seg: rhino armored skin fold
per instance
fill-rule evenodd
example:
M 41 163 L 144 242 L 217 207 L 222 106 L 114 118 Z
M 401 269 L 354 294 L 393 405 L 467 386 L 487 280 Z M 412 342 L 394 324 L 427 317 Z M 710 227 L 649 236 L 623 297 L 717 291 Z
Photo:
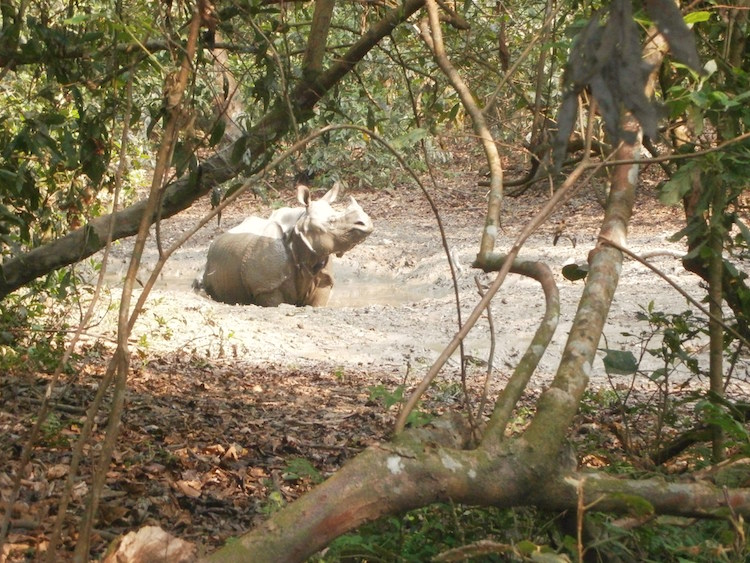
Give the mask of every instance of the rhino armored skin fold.
M 207 294 L 215 300 L 231 304 L 253 304 L 263 306 L 276 306 L 285 303 L 301 306 L 326 306 L 333 286 L 331 254 L 341 256 L 366 238 L 373 230 L 373 222 L 352 196 L 346 208 L 336 210 L 332 205 L 337 199 L 340 186 L 338 182 L 321 198 L 313 202 L 309 189 L 301 184 L 297 189 L 298 200 L 303 207 L 277 209 L 266 219 L 251 217 L 232 229 L 218 236 L 210 245 L 203 277 L 203 286 Z

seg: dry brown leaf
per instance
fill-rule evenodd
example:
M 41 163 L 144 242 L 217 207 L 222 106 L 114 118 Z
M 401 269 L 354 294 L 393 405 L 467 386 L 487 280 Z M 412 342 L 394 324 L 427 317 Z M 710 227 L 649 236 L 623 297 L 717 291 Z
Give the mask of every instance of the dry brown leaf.
M 52 480 L 58 479 L 64 477 L 68 474 L 69 470 L 69 466 L 65 464 L 57 464 L 50 467 L 47 471 L 46 475 L 47 479 Z
M 72 494 L 72 498 L 76 501 L 80 501 L 88 492 L 89 487 L 86 482 L 81 481 L 74 485 Z
M 108 554 L 104 559 L 104 563 L 132 563 L 141 562 L 188 563 L 196 560 L 196 550 L 195 545 L 175 537 L 156 526 L 146 526 L 135 532 L 131 532 L 120 538 L 113 543 Z
M 11 555 L 15 553 L 22 553 L 26 552 L 32 548 L 32 544 L 28 543 L 5 543 L 2 551 L 0 554 L 0 560 L 4 561 L 11 560 Z
M 222 445 L 218 444 L 206 447 L 205 452 L 212 455 L 222 455 L 224 454 L 226 450 Z
M 255 478 L 259 479 L 263 478 L 267 478 L 268 476 L 264 468 L 260 467 L 253 467 L 248 470 L 249 475 Z
M 233 443 L 227 450 L 225 454 L 223 455 L 222 459 L 225 460 L 233 460 L 235 461 L 239 459 L 239 455 L 237 449 Z
M 106 503 L 99 506 L 99 521 L 108 526 L 125 516 L 129 511 L 127 508 L 119 504 Z
M 201 485 L 199 481 L 195 480 L 188 481 L 186 480 L 177 480 L 175 484 L 179 491 L 188 496 L 192 498 L 198 498 L 201 494 Z
M 163 473 L 165 469 L 166 469 L 164 465 L 155 462 L 151 462 L 143 467 L 145 473 L 154 475 Z

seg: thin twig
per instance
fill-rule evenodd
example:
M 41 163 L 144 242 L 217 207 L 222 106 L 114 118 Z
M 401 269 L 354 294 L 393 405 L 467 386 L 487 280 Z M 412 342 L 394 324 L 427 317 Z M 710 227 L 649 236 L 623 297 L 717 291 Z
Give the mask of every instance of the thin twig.
M 412 84 L 407 75 L 407 70 L 398 48 L 398 46 L 394 41 L 394 50 L 399 63 L 399 68 L 403 70 L 404 82 L 411 102 L 412 110 L 417 128 L 422 126 L 415 95 L 412 88 Z M 452 281 L 456 308 L 456 319 L 458 330 L 460 330 L 463 324 L 460 293 L 456 270 L 456 265 L 449 255 L 448 263 Z M 463 395 L 467 413 L 471 411 L 470 396 L 468 392 L 467 382 L 466 361 L 466 355 L 463 341 L 459 347 L 460 363 L 460 375 Z M 420 139 L 420 146 L 434 190 L 439 190 L 440 187 L 435 176 L 425 139 Z
M 189 34 L 180 68 L 176 73 L 167 76 L 164 101 L 170 114 L 157 158 L 149 197 L 139 227 L 123 287 L 118 320 L 118 345 L 110 363 L 115 372 L 115 389 L 107 428 L 92 482 L 85 512 L 80 522 L 78 542 L 74 554 L 74 561 L 84 561 L 88 559 L 90 539 L 101 494 L 119 433 L 129 366 L 128 338 L 133 319 L 139 315 L 141 309 L 134 309 L 131 314 L 130 307 L 137 274 L 148 235 L 152 217 L 159 211 L 165 181 L 178 133 L 178 128 L 182 118 L 182 103 L 197 45 L 204 3 L 199 0 L 193 11 Z
M 112 223 L 108 232 L 96 285 L 89 304 L 78 325 L 60 361 L 47 386 L 35 423 L 30 432 L 21 454 L 11 494 L 8 498 L 8 502 L 0 529 L 0 552 L 7 536 L 8 527 L 7 523 L 11 513 L 10 508 L 14 504 L 20 490 L 20 480 L 25 473 L 25 467 L 29 463 L 32 450 L 39 434 L 41 427 L 47 419 L 51 408 L 62 410 L 50 402 L 54 390 L 64 369 L 76 348 L 80 339 L 93 316 L 101 295 L 107 268 L 113 233 L 114 223 Z M 129 134 L 129 118 L 132 106 L 132 78 L 128 81 L 126 101 L 121 140 L 120 161 L 115 175 L 113 199 L 113 210 L 118 207 L 126 161 L 125 155 L 127 151 Z M 58 519 L 62 527 L 62 518 L 59 516 L 50 539 L 50 548 L 54 551 L 56 541 L 59 536 L 57 525 Z M 75 453 L 71 461 L 71 468 L 76 460 Z M 71 491 L 66 487 L 63 497 Z
M 491 448 L 503 441 L 507 426 L 512 417 L 513 410 L 518 402 L 549 345 L 558 325 L 560 313 L 559 291 L 550 268 L 545 263 L 515 260 L 510 271 L 533 279 L 540 283 L 545 297 L 545 312 L 525 352 L 495 402 L 494 409 L 482 440 L 482 445 Z M 501 268 L 507 257 L 501 256 L 492 256 L 490 261 L 484 266 L 485 270 L 496 270 Z
M 477 420 L 481 420 L 482 414 L 488 398 L 494 361 L 494 355 L 496 343 L 496 338 L 491 306 L 488 306 L 486 311 L 490 336 L 490 348 L 488 354 L 486 375 L 483 390 L 476 417 Z M 480 298 L 484 297 L 484 291 L 477 275 L 474 278 Z
M 532 50 L 538 43 L 546 32 L 551 22 L 558 13 L 562 6 L 561 4 L 557 10 L 553 11 L 543 23 L 538 33 L 533 36 L 526 47 L 504 75 L 489 98 L 483 111 L 487 115 L 494 107 L 497 101 L 499 95 L 505 85 L 508 81 L 515 73 L 521 65 L 529 56 Z
M 587 159 L 577 166 L 562 185 L 547 202 L 535 217 L 524 226 L 507 255 L 495 279 L 481 300 L 475 307 L 462 328 L 453 338 L 433 364 L 428 372 L 415 390 L 407 403 L 406 412 L 413 408 L 429 386 L 431 382 L 473 327 L 501 286 L 510 271 L 521 248 L 525 242 L 540 226 L 546 222 L 550 215 L 571 198 L 580 188 L 577 182 L 586 170 L 593 166 Z M 406 417 L 402 414 L 396 422 L 395 429 L 396 434 L 404 430 Z M 483 267 L 488 257 L 478 256 L 475 266 Z
M 449 59 L 445 51 L 437 6 L 434 0 L 426 0 L 425 4 L 428 14 L 428 22 L 420 22 L 419 27 L 421 35 L 423 39 L 432 52 L 436 62 L 448 79 L 459 97 L 464 108 L 470 116 L 473 129 L 481 142 L 490 171 L 490 189 L 488 195 L 488 204 L 485 223 L 480 244 L 480 254 L 485 254 L 493 251 L 500 223 L 500 213 L 503 196 L 503 174 L 502 165 L 497 147 L 487 124 L 484 116 L 475 102 L 473 94 Z
M 750 346 L 750 342 L 742 336 L 739 332 L 719 318 L 710 313 L 702 304 L 692 297 L 667 275 L 647 261 L 625 247 L 610 239 L 600 236 L 599 241 L 614 248 L 647 267 L 663 279 L 694 306 L 708 317 L 720 323 L 723 328 L 734 335 L 738 340 L 746 346 Z

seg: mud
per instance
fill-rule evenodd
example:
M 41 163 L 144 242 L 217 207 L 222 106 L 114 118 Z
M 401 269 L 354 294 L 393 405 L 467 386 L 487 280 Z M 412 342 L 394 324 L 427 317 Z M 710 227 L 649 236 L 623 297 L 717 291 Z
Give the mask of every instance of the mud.
M 375 233 L 335 263 L 335 288 L 328 308 L 233 306 L 217 303 L 193 288 L 193 280 L 201 274 L 207 247 L 215 235 L 253 213 L 268 215 L 270 208 L 250 198 L 224 213 L 222 228 L 211 222 L 168 261 L 130 340 L 142 356 L 182 353 L 250 366 L 256 365 L 368 373 L 383 380 L 417 382 L 457 332 L 457 310 L 450 270 L 433 215 L 417 191 L 405 190 L 399 192 L 354 194 L 375 222 Z M 595 243 L 603 209 L 585 196 L 573 200 L 523 246 L 522 258 L 544 261 L 554 271 L 561 297 L 561 316 L 557 333 L 534 378 L 534 387 L 543 388 L 553 377 L 585 282 L 570 282 L 561 275 L 561 268 L 569 262 L 584 262 Z M 688 308 L 685 299 L 640 263 L 627 260 L 600 347 L 641 352 L 638 336 L 649 327 L 636 316 L 653 300 L 655 309 L 678 313 Z M 495 326 L 494 379 L 499 385 L 509 375 L 535 331 L 544 310 L 543 295 L 537 282 L 512 274 L 493 300 L 491 315 Z M 475 276 L 485 288 L 495 276 L 478 272 L 470 267 L 478 248 L 485 204 L 481 193 L 444 193 L 440 210 L 452 256 L 456 263 L 462 318 L 466 318 L 479 300 Z M 657 253 L 650 261 L 697 299 L 705 295 L 696 278 L 682 270 L 678 257 L 684 245 L 667 240 L 679 227 L 679 210 L 662 208 L 647 191 L 640 196 L 627 245 L 636 253 Z M 524 221 L 544 203 L 544 194 L 507 202 L 503 229 L 496 249 L 509 249 Z M 485 314 L 463 344 L 477 381 L 483 378 L 492 341 Z M 209 209 L 203 202 L 186 214 L 161 224 L 162 244 L 167 246 Z M 108 276 L 113 304 L 117 299 L 119 282 L 126 268 L 132 241 L 124 241 L 115 247 Z M 107 313 L 88 335 L 114 339 L 114 311 Z M 593 386 L 611 385 L 599 357 L 594 365 Z M 152 240 L 139 278 L 145 281 L 158 253 Z M 459 371 L 458 354 L 453 355 L 442 375 L 450 381 Z M 642 366 L 647 371 L 660 365 L 647 353 Z M 555 230 L 564 234 L 553 245 Z

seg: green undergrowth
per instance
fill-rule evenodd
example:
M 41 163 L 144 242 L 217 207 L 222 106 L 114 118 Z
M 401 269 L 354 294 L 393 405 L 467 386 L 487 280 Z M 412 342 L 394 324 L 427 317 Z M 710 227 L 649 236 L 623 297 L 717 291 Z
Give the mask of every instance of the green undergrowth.
M 492 508 L 477 508 L 447 504 L 436 504 L 395 517 L 390 517 L 361 527 L 357 532 L 340 537 L 327 549 L 310 561 L 321 562 L 357 561 L 380 562 L 407 562 L 429 561 L 443 552 L 480 541 L 493 541 L 499 553 L 484 556 L 477 561 L 505 561 L 509 557 L 520 556 L 524 548 L 541 552 L 542 548 L 536 546 L 545 542 L 555 524 L 553 516 L 545 522 L 535 511 L 527 509 L 507 510 Z
M 61 271 L 49 276 L 43 282 L 34 283 L 0 301 L 0 371 L 7 373 L 20 369 L 26 371 L 36 370 L 50 372 L 57 368 L 65 351 L 67 335 L 71 332 L 68 320 L 70 310 L 77 305 L 78 301 L 70 298 L 73 283 L 69 272 Z
M 642 504 L 650 509 L 629 514 L 606 514 L 588 510 L 579 531 L 575 511 L 556 513 L 526 507 L 506 509 L 445 504 L 436 504 L 364 525 L 354 532 L 338 538 L 326 549 L 308 561 L 314 563 L 371 562 L 472 561 L 478 562 L 531 561 L 566 562 L 578 561 L 582 550 L 586 562 L 749 562 L 750 553 L 746 545 L 747 525 L 740 519 L 702 519 L 653 515 L 646 498 Z M 706 444 L 698 443 L 682 452 L 677 458 L 660 466 L 645 464 L 643 458 L 645 452 L 657 449 L 665 439 L 647 431 L 640 433 L 632 429 L 629 435 L 640 447 L 623 448 L 614 429 L 629 426 L 653 427 L 653 420 L 664 414 L 648 404 L 648 398 L 623 404 L 622 397 L 612 390 L 605 389 L 586 393 L 577 424 L 571 435 L 571 442 L 576 446 L 579 465 L 627 478 L 660 475 L 667 480 L 676 479 L 687 469 L 705 467 L 707 460 Z M 681 409 L 675 406 L 672 419 L 677 422 L 695 408 L 695 401 L 685 400 Z M 735 453 L 741 455 L 743 448 L 735 448 Z
M 361 527 L 357 531 L 338 538 L 325 550 L 308 561 L 316 563 L 357 562 L 417 562 L 439 560 L 439 555 L 463 547 L 465 556 L 443 560 L 452 561 L 496 562 L 513 561 L 578 561 L 578 546 L 575 514 L 564 513 L 554 514 L 530 508 L 497 509 L 437 504 L 395 517 L 390 517 Z M 743 534 L 728 521 L 661 516 L 632 527 L 630 519 L 592 512 L 586 515 L 583 531 L 584 561 L 661 562 L 745 562 L 748 556 Z
M 445 560 L 486 562 L 517 561 L 577 561 L 577 545 L 574 515 L 554 514 L 527 508 L 506 509 L 469 507 L 438 504 L 363 526 L 354 533 L 340 537 L 325 550 L 308 561 L 318 563 L 351 562 L 412 562 L 431 561 L 442 553 L 462 547 L 474 556 Z M 688 518 L 659 517 L 634 529 L 623 528 L 622 522 L 602 514 L 592 512 L 586 519 L 583 544 L 585 561 L 611 561 L 696 563 L 747 561 L 747 548 L 730 522 L 717 520 L 702 521 Z

